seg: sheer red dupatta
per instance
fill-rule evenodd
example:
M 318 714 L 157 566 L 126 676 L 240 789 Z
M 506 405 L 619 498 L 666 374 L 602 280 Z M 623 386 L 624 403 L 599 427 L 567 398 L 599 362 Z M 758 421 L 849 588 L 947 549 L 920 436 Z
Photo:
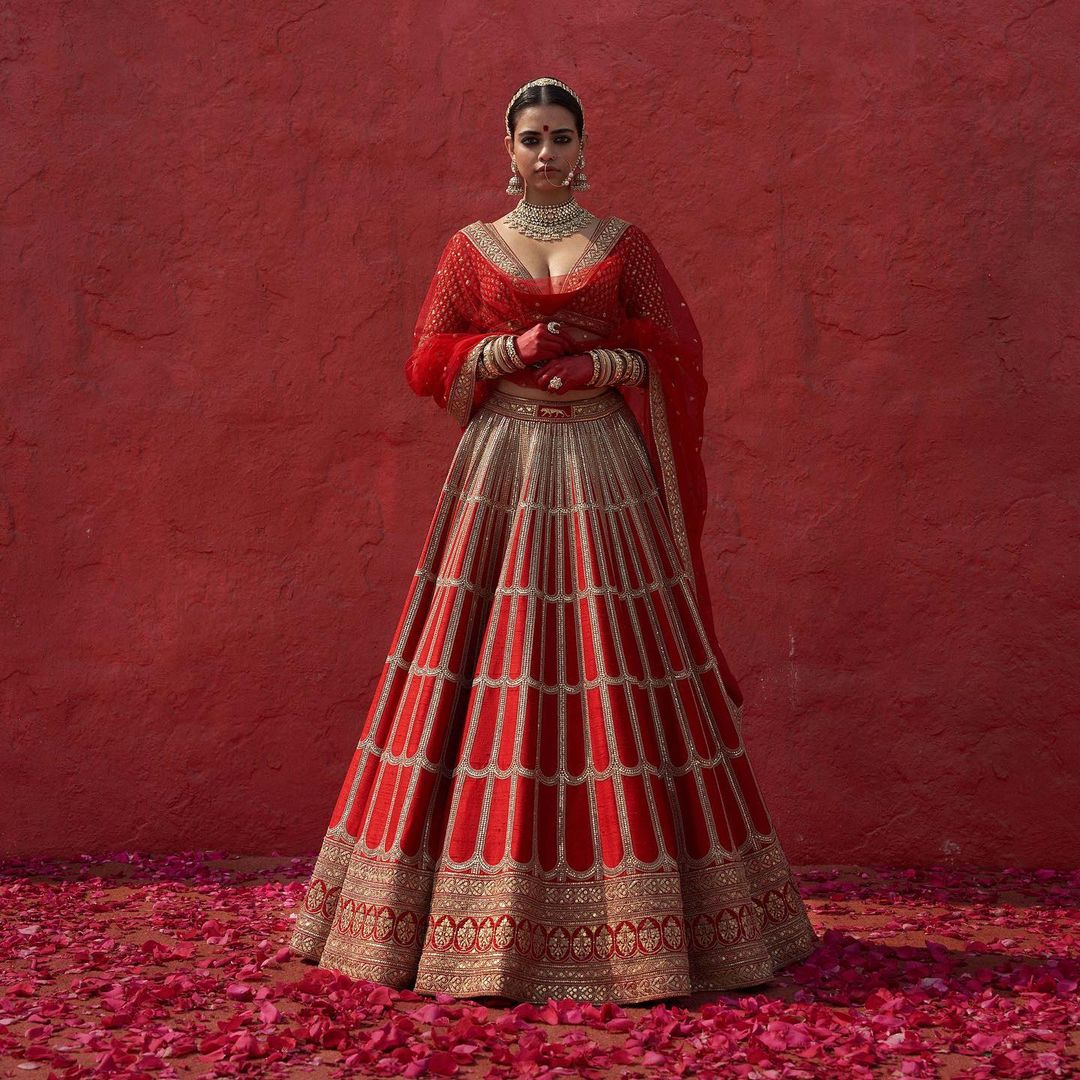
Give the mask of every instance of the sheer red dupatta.
M 475 379 L 475 362 L 469 362 L 470 351 L 480 340 L 494 333 L 509 331 L 496 329 L 492 324 L 492 313 L 482 301 L 480 284 L 469 241 L 458 231 L 448 241 L 441 255 L 415 324 L 413 335 L 413 349 L 405 363 L 406 379 L 415 393 L 431 397 L 464 427 L 475 407 L 479 406 L 490 390 L 490 384 Z
M 639 350 L 649 359 L 649 380 L 646 388 L 624 387 L 620 388 L 639 421 L 660 486 L 676 542 L 692 577 L 702 619 L 712 643 L 725 689 L 735 706 L 742 706 L 743 694 L 720 649 L 715 630 L 711 598 L 701 548 L 701 539 L 707 507 L 707 479 L 701 455 L 704 425 L 704 407 L 708 386 L 704 374 L 701 336 L 688 305 L 654 245 L 644 232 L 631 224 L 620 244 L 625 259 L 620 282 L 620 317 L 614 336 L 622 346 Z
M 639 349 L 649 361 L 648 387 L 620 387 L 642 430 L 680 555 L 693 581 L 701 616 L 715 651 L 725 689 L 735 706 L 742 705 L 742 693 L 717 644 L 710 596 L 700 546 L 707 501 L 707 483 L 701 456 L 706 381 L 703 374 L 701 338 L 687 304 L 648 236 L 635 226 L 609 217 L 604 224 L 617 239 L 603 256 L 565 276 L 524 280 L 493 265 L 462 232 L 455 233 L 445 246 L 415 325 L 412 351 L 405 364 L 408 383 L 416 393 L 432 397 L 463 427 L 490 391 L 490 382 L 475 379 L 473 346 L 489 334 L 519 332 L 553 316 L 608 335 L 598 345 Z

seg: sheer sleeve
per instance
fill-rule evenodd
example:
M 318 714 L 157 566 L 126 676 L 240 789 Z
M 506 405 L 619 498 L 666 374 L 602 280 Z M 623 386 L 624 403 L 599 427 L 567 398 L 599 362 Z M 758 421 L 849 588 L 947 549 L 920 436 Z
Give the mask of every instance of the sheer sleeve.
M 629 388 L 622 391 L 642 418 L 641 424 L 677 546 L 696 592 L 701 616 L 715 653 L 725 688 L 735 707 L 742 706 L 743 694 L 718 647 L 707 576 L 700 548 L 707 503 L 707 479 L 701 455 L 707 382 L 704 376 L 701 335 L 683 295 L 653 244 L 643 231 L 631 224 L 624 235 L 625 259 L 619 286 L 621 321 L 618 333 L 622 343 L 645 354 L 648 368 L 647 384 L 639 391 Z
M 406 380 L 415 393 L 432 398 L 464 426 L 476 405 L 486 396 L 489 388 L 475 377 L 475 367 L 479 354 L 479 344 L 491 334 L 481 324 L 478 314 L 479 307 L 478 284 L 468 241 L 459 230 L 450 238 L 441 255 L 414 326 L 412 350 L 405 364 Z

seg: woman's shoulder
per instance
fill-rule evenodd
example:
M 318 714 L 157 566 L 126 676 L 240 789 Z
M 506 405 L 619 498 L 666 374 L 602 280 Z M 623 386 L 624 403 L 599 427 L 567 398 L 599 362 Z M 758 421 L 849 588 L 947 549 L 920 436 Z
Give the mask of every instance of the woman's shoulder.
M 602 242 L 606 241 L 610 248 L 627 238 L 632 238 L 638 231 L 638 227 L 633 223 L 617 215 L 609 214 L 600 217 L 600 222 L 594 237 Z
M 452 254 L 457 252 L 467 257 L 471 252 L 486 251 L 495 241 L 493 233 L 483 220 L 478 219 L 459 228 L 448 236 L 445 243 L 445 251 Z
M 453 234 L 453 238 L 466 239 L 474 239 L 482 235 L 489 227 L 487 223 L 480 218 L 461 227 Z

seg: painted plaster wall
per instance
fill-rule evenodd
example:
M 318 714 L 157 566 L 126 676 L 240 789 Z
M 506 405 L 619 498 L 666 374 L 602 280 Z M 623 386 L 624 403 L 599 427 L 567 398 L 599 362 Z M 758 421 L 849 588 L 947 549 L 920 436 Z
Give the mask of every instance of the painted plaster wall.
M 792 860 L 1074 864 L 1077 849 L 1077 425 L 1080 415 L 1075 59 L 1080 13 L 1074 5 L 1025 2 L 634 4 L 397 3 L 95 3 L 8 6 L 0 23 L 3 309 L 0 570 L 2 748 L 0 851 L 25 854 L 207 846 L 234 851 L 311 851 L 320 839 L 389 641 L 458 432 L 446 416 L 408 391 L 401 373 L 413 320 L 442 244 L 455 228 L 509 209 L 500 125 L 510 92 L 529 77 L 554 73 L 584 96 L 590 138 L 588 207 L 634 220 L 653 238 L 690 300 L 705 337 L 711 387 L 707 457 L 712 500 L 706 541 L 721 640 L 747 697 L 745 732 L 756 769 Z

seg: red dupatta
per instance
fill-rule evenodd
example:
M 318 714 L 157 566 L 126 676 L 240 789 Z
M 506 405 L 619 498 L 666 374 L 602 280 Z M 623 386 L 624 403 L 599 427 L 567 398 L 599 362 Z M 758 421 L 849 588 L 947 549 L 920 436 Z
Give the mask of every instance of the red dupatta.
M 488 335 L 522 331 L 552 317 L 602 335 L 588 345 L 634 348 L 648 359 L 649 378 L 647 387 L 619 387 L 641 428 L 680 555 L 694 585 L 700 613 L 716 655 L 725 689 L 736 706 L 742 705 L 743 695 L 719 648 L 700 543 L 707 503 L 707 481 L 701 457 L 706 392 L 700 334 L 687 304 L 653 244 L 641 229 L 614 216 L 602 219 L 589 245 L 569 273 L 534 279 L 496 233 L 478 221 L 449 237 L 415 323 L 412 351 L 405 364 L 407 381 L 416 393 L 433 397 L 463 428 L 490 391 L 490 382 L 476 379 L 473 346 Z

